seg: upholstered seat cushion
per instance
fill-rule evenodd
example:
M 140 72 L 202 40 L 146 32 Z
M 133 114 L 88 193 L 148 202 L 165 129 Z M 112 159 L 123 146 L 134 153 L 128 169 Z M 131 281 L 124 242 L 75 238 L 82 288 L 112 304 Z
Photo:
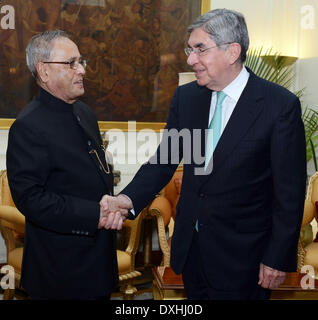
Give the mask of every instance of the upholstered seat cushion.
M 19 247 L 21 248 L 17 248 L 11 251 L 10 252 L 8 256 L 8 265 L 12 266 L 17 273 L 21 273 L 21 264 L 23 253 L 23 247 Z
M 3 171 L 2 174 L 3 178 L 0 181 L 0 196 L 1 204 L 4 205 L 15 207 L 15 205 L 11 195 L 10 189 L 8 184 L 7 175 L 6 171 Z
M 118 268 L 119 275 L 130 272 L 131 270 L 131 256 L 127 253 L 126 252 L 121 250 L 117 250 Z
M 304 265 L 309 265 L 313 267 L 314 267 L 316 276 L 318 273 L 318 244 L 317 242 L 313 242 L 311 243 L 305 247 L 306 254 L 305 257 L 304 261 Z
M 302 227 L 306 226 L 308 224 L 315 218 L 316 214 L 317 207 L 317 203 L 316 201 L 315 206 L 312 201 L 308 200 L 305 200 L 304 207 L 303 217 L 302 222 Z

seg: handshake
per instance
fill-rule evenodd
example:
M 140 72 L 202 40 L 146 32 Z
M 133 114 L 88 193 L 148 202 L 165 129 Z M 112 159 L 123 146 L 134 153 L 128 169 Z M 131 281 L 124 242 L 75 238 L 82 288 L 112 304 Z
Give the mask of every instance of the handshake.
M 124 222 L 128 215 L 129 210 L 133 208 L 132 201 L 126 196 L 122 194 L 114 197 L 108 195 L 104 195 L 100 202 L 100 220 L 99 218 L 98 230 L 103 228 L 107 229 L 120 230 Z

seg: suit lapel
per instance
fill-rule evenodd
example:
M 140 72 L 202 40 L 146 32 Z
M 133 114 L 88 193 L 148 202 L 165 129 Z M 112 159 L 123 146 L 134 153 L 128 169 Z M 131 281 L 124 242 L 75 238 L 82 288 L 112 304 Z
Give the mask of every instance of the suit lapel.
M 209 116 L 212 93 L 212 91 L 205 87 L 198 86 L 198 92 L 196 98 L 197 101 L 195 102 L 196 108 L 195 110 L 191 111 L 191 129 L 200 129 L 200 140 L 193 141 L 192 146 L 192 153 L 200 152 L 202 157 L 204 157 L 205 153 L 206 144 L 205 139 L 205 132 L 208 128 Z M 204 171 L 204 160 L 202 164 L 196 164 L 196 166 L 201 167 Z M 199 149 L 194 144 L 198 143 L 202 144 Z M 194 139 L 194 136 L 191 138 Z
M 205 87 L 201 87 L 197 86 L 199 87 L 199 91 L 196 106 L 197 104 L 197 109 L 191 114 L 193 114 L 192 123 L 193 124 L 192 128 L 201 129 L 201 128 L 206 129 L 208 128 L 209 115 L 210 109 L 211 100 L 212 92 L 211 90 Z M 205 150 L 205 145 L 203 150 L 204 152 Z
M 211 161 L 213 161 L 213 172 L 209 175 L 203 175 L 201 179 L 205 180 L 212 176 L 216 172 L 218 171 L 225 162 L 227 158 L 233 155 L 233 150 L 248 131 L 251 126 L 256 120 L 263 108 L 262 99 L 262 93 L 259 87 L 259 80 L 255 74 L 249 70 L 250 76 L 246 86 L 242 93 L 228 122 L 222 134 L 214 152 Z

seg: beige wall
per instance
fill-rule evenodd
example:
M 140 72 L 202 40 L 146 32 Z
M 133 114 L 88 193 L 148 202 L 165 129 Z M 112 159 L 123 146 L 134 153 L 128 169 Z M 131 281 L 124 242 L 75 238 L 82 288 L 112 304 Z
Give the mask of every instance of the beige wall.
M 264 46 L 264 48 L 272 48 L 276 51 L 284 55 L 295 56 L 299 58 L 295 66 L 297 73 L 296 89 L 306 88 L 306 92 L 303 100 L 304 104 L 315 105 L 318 111 L 318 89 L 316 77 L 318 70 L 318 0 L 215 0 L 211 0 L 211 9 L 220 8 L 229 8 L 244 13 L 250 34 L 251 47 L 255 47 Z

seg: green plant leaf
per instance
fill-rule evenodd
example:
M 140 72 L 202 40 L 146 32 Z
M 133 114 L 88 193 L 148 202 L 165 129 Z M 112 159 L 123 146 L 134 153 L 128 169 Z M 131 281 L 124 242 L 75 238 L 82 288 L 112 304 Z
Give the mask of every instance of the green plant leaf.
M 312 139 L 309 139 L 311 149 L 313 161 L 314 163 L 315 171 L 318 171 L 317 160 L 315 151 L 315 147 L 312 141 Z
M 278 84 L 288 89 L 290 89 L 295 80 L 295 73 L 293 67 L 287 64 L 288 58 L 277 53 L 272 54 L 272 49 L 267 49 L 263 55 L 263 47 L 260 48 L 255 48 L 250 49 L 247 53 L 247 58 L 245 64 L 248 67 L 257 75 L 262 78 L 267 80 Z

